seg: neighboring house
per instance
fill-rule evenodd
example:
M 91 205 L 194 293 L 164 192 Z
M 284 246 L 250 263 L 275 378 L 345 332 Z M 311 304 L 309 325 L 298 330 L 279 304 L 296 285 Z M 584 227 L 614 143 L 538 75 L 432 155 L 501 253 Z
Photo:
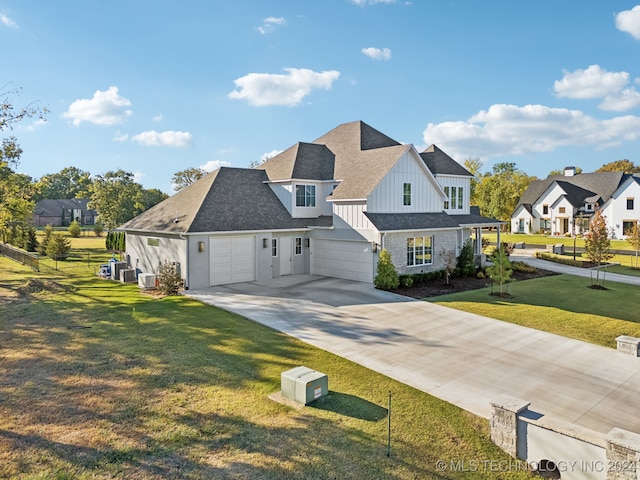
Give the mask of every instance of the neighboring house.
M 89 199 L 46 199 L 38 202 L 35 207 L 32 219 L 32 224 L 36 227 L 40 227 L 50 225 L 54 227 L 67 226 L 74 220 L 78 221 L 82 225 L 94 225 L 97 214 L 95 210 L 89 209 L 87 206 Z
M 623 238 L 625 234 L 640 217 L 640 195 L 640 177 L 622 172 L 604 172 L 576 174 L 574 167 L 566 167 L 564 175 L 554 175 L 542 180 L 532 182 L 522 196 L 511 218 L 511 228 L 513 233 L 548 233 L 552 235 L 570 235 L 588 232 L 591 218 L 597 209 L 600 209 L 605 217 L 613 238 Z
M 167 260 L 176 263 L 189 289 L 247 281 L 266 281 L 282 275 L 310 274 L 373 282 L 379 249 L 386 248 L 400 274 L 439 270 L 458 255 L 465 241 L 472 238 L 478 261 L 481 257 L 481 229 L 485 226 L 499 226 L 501 222 L 481 216 L 478 209 L 469 206 L 471 174 L 434 145 L 419 154 L 413 145 L 403 145 L 362 122 L 358 121 L 341 125 L 311 143 L 298 143 L 254 169 L 221 167 L 120 227 L 127 233 L 127 255 L 130 266 L 141 272 L 155 272 L 159 264 Z

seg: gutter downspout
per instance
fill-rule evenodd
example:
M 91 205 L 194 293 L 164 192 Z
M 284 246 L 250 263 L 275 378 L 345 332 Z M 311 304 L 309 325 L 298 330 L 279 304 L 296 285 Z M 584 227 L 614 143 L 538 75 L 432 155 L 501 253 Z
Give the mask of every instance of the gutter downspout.
M 178 235 L 181 239 L 185 240 L 186 244 L 186 265 L 185 272 L 186 272 L 184 280 L 184 285 L 185 291 L 189 289 L 188 281 L 188 277 L 190 269 L 190 258 L 189 239 L 185 235 L 186 232 L 182 232 Z

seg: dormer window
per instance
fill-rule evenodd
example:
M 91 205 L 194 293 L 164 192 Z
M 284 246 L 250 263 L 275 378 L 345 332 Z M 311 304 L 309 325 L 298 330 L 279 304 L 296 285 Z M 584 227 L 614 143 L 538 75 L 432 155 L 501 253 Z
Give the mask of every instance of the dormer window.
M 403 186 L 403 205 L 406 206 L 410 206 L 411 204 L 411 183 L 404 183 Z
M 315 185 L 296 185 L 296 207 L 316 207 L 316 189 Z
M 586 210 L 588 211 L 592 211 L 593 209 L 593 205 L 591 204 L 586 204 Z

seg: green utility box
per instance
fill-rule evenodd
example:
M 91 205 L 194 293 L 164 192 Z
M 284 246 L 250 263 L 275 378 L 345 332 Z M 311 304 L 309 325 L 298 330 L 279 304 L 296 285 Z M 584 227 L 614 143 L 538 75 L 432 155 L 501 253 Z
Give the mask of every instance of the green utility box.
M 281 393 L 283 397 L 298 403 L 306 405 L 328 394 L 328 380 L 327 375 L 313 370 L 304 366 L 300 366 L 281 373 Z

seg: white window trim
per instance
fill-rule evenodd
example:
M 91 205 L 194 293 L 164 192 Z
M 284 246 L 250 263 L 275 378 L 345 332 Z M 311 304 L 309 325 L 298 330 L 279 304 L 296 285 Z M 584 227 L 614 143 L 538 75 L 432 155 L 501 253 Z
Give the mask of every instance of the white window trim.
M 419 236 L 417 237 L 407 237 L 407 244 L 410 239 L 414 239 L 413 254 L 413 259 L 414 263 L 410 264 L 407 257 L 407 267 L 421 267 L 427 265 L 432 265 L 434 260 L 433 258 L 434 244 L 434 236 Z M 424 249 L 425 239 L 429 239 L 430 261 L 422 263 L 415 263 L 417 258 L 416 254 L 415 239 L 422 238 L 423 249 Z M 408 245 L 405 251 L 408 257 Z M 424 250 L 423 255 L 424 257 Z

